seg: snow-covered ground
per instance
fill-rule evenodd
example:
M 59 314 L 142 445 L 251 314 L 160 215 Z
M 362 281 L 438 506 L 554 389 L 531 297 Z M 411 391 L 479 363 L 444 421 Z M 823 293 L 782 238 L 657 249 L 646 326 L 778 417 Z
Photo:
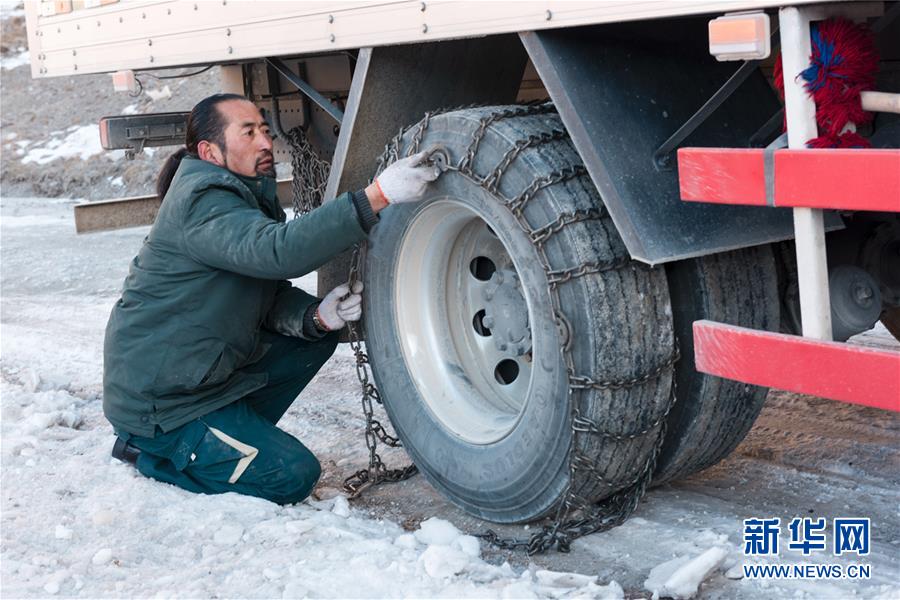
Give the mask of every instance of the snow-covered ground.
M 105 323 L 131 259 L 146 234 L 147 228 L 75 236 L 71 201 L 4 197 L 0 202 L 0 279 L 2 448 L 2 597 L 119 597 L 238 598 L 369 597 L 608 598 L 692 595 L 711 598 L 900 598 L 900 516 L 898 512 L 898 418 L 884 412 L 784 394 L 773 394 L 756 427 L 735 455 L 714 468 L 679 483 L 652 490 L 633 518 L 620 528 L 577 541 L 571 554 L 531 557 L 484 548 L 468 534 L 485 526 L 446 503 L 421 477 L 375 490 L 362 500 L 349 503 L 336 491 L 341 479 L 366 462 L 351 352 L 344 346 L 295 403 L 281 425 L 313 448 L 326 469 L 318 499 L 287 508 L 239 495 L 201 496 L 145 479 L 132 468 L 108 457 L 113 435 L 101 412 L 102 339 Z M 864 581 L 767 581 L 738 579 L 741 564 L 775 563 L 742 555 L 742 518 L 779 516 L 785 524 L 793 516 L 872 517 L 872 553 L 863 561 L 821 554 L 782 553 L 781 562 L 814 564 L 864 562 L 872 565 L 872 578 Z M 523 527 L 505 527 L 502 535 L 528 535 Z M 388 463 L 405 461 L 402 453 L 385 453 Z M 297 283 L 313 287 L 312 277 Z

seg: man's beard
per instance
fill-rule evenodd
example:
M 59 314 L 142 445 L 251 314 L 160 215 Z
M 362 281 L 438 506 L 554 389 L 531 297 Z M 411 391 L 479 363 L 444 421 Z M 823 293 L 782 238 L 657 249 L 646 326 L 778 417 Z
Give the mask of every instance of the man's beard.
M 271 153 L 267 153 L 267 154 L 257 161 L 256 172 L 258 176 L 271 177 L 273 178 L 276 177 L 276 172 L 274 158 Z M 260 163 L 268 159 L 271 160 L 271 166 L 267 168 L 260 168 Z

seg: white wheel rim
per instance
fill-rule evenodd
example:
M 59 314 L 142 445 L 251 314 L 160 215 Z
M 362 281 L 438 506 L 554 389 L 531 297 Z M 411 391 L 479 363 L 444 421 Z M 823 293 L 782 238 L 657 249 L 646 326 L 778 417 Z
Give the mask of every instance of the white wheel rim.
M 407 367 L 422 399 L 430 411 L 446 430 L 472 444 L 486 445 L 500 441 L 514 429 L 525 407 L 532 376 L 531 353 L 521 354 L 523 346 L 530 346 L 530 338 L 518 348 L 501 351 L 498 346 L 505 346 L 498 335 L 487 335 L 483 323 L 484 310 L 497 306 L 485 300 L 485 287 L 496 286 L 497 276 L 489 282 L 484 279 L 491 266 L 507 274 L 518 272 L 503 243 L 489 228 L 482 215 L 470 206 L 452 198 L 445 198 L 428 203 L 414 215 L 401 241 L 393 292 L 400 344 Z M 517 337 L 528 329 L 516 325 L 532 322 L 527 295 L 508 283 L 504 289 L 515 301 L 505 306 L 513 306 L 512 324 L 502 331 L 514 330 Z

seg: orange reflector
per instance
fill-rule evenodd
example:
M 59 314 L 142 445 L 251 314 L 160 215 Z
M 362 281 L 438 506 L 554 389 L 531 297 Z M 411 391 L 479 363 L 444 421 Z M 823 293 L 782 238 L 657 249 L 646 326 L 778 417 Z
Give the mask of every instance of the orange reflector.
M 720 61 L 741 60 L 757 60 L 767 58 L 771 52 L 770 37 L 771 33 L 769 16 L 764 13 L 748 13 L 722 16 L 709 22 L 709 35 L 710 53 Z
M 109 127 L 108 123 L 107 118 L 103 117 L 99 122 L 99 130 L 101 143 L 101 147 L 105 149 L 110 149 L 109 138 Z
M 136 91 L 137 87 L 135 76 L 133 70 L 121 70 L 112 74 L 114 90 L 117 92 L 122 92 L 126 91 L 132 93 Z

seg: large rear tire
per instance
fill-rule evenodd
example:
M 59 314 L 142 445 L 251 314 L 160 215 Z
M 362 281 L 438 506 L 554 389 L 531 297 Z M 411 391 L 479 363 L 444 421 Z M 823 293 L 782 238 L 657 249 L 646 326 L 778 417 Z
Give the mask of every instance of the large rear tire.
M 778 331 L 780 319 L 777 272 L 771 246 L 760 246 L 671 263 L 666 268 L 673 311 L 674 326 L 682 357 L 676 368 L 676 393 L 678 401 L 668 416 L 666 437 L 657 462 L 654 485 L 686 476 L 712 466 L 730 454 L 751 428 L 765 401 L 768 389 L 701 373 L 695 370 L 692 325 L 694 321 L 705 319 L 762 330 Z
M 458 111 L 432 117 L 426 128 L 413 126 L 397 145 L 399 156 L 440 143 L 452 164 L 459 164 L 479 130 L 485 131 L 471 163 L 475 178 L 451 170 L 440 177 L 421 204 L 390 206 L 370 236 L 365 266 L 367 343 L 373 372 L 390 419 L 409 454 L 428 480 L 454 503 L 478 517 L 497 522 L 526 522 L 549 514 L 563 498 L 570 483 L 569 450 L 573 439 L 571 401 L 581 393 L 587 418 L 612 436 L 578 436 L 578 450 L 591 459 L 595 477 L 586 469 L 577 470 L 571 489 L 583 499 L 597 501 L 639 480 L 655 452 L 661 419 L 669 407 L 672 370 L 664 368 L 673 353 L 673 331 L 665 271 L 628 265 L 627 252 L 554 111 L 544 108 L 490 107 Z M 522 213 L 532 228 L 567 221 L 545 241 L 545 251 L 552 271 L 607 261 L 624 264 L 621 268 L 576 276 L 559 286 L 560 308 L 569 327 L 564 333 L 555 324 L 547 275 L 537 248 L 505 202 L 541 178 L 562 173 L 570 175 L 537 190 Z M 602 380 L 638 379 L 659 369 L 659 375 L 618 389 L 593 389 L 571 393 L 562 347 L 568 336 L 576 374 Z M 493 187 L 479 184 L 521 140 L 535 140 L 516 152 Z M 506 110 L 506 116 L 483 125 L 490 115 Z M 585 217 L 570 223 L 565 215 Z

